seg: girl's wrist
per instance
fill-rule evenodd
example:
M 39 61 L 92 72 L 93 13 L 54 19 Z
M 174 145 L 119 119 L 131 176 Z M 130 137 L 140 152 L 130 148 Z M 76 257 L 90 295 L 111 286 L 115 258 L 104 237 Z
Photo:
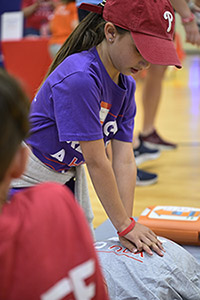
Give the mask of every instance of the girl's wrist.
M 120 237 L 124 236 L 130 232 L 135 226 L 135 220 L 131 217 L 130 216 L 131 223 L 121 231 L 120 232 L 118 231 L 117 233 Z

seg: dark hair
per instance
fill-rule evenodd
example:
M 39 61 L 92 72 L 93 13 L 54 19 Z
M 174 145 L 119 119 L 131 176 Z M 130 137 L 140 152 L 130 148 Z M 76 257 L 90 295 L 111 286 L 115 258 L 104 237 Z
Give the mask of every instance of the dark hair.
M 93 13 L 91 12 L 83 19 L 71 34 L 66 40 L 58 52 L 47 73 L 44 80 L 48 77 L 59 64 L 67 57 L 72 54 L 81 52 L 89 49 L 101 43 L 105 37 L 104 32 L 104 27 L 106 22 L 100 14 Z M 119 34 L 123 34 L 128 31 L 119 27 L 115 26 Z
M 21 88 L 18 82 L 10 75 L 2 69 L 0 69 L 0 181 L 2 180 L 18 148 L 22 141 L 27 135 L 29 131 L 29 123 L 28 118 L 29 106 L 29 102 L 28 98 L 24 93 Z

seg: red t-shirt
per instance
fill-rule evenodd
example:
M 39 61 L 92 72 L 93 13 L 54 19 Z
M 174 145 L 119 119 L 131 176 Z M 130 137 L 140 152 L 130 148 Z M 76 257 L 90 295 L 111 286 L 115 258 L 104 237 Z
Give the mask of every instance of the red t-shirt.
M 104 300 L 108 299 L 105 293 L 101 272 L 93 245 L 93 240 L 91 236 L 90 231 L 81 208 L 79 207 L 72 194 L 66 187 L 55 183 L 45 183 L 34 187 L 28 188 L 15 194 L 12 198 L 10 203 L 5 204 L 0 215 L 0 299 L 5 300 L 33 300 L 40 299 L 45 300 L 74 299 L 83 300 L 95 299 Z
M 48 0 L 40 0 L 41 4 L 38 8 L 32 15 L 28 16 L 25 20 L 25 27 L 28 28 L 33 28 L 37 30 L 39 30 L 41 27 L 43 25 L 49 22 L 49 21 L 54 9 L 53 5 L 48 4 Z M 31 5 L 35 3 L 37 1 L 35 0 L 22 0 L 22 9 Z M 53 2 L 57 3 L 59 1 L 57 0 L 53 0 Z

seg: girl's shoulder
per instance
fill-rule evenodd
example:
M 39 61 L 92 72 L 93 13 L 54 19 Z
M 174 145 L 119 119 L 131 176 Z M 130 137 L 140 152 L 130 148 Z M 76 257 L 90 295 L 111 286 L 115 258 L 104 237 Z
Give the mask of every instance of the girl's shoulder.
M 101 80 L 102 74 L 102 68 L 97 59 L 93 51 L 84 51 L 82 52 L 73 54 L 68 57 L 52 72 L 48 78 L 48 81 L 52 87 L 66 80 L 72 80 L 76 82 L 77 80 L 80 83 L 86 81 L 84 80 L 89 81 L 88 84 L 92 80 L 98 81 Z

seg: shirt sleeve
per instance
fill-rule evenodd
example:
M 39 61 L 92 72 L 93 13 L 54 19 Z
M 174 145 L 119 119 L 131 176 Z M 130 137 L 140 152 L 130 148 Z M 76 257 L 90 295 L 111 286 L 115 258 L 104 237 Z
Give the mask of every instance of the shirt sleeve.
M 94 78 L 90 74 L 82 72 L 77 72 L 67 77 L 61 82 L 55 85 L 52 89 L 52 96 L 54 104 L 54 110 L 57 127 L 59 138 L 61 142 L 69 140 L 79 141 L 83 141 L 99 139 L 103 138 L 102 131 L 99 114 L 100 110 L 100 89 L 97 85 Z

